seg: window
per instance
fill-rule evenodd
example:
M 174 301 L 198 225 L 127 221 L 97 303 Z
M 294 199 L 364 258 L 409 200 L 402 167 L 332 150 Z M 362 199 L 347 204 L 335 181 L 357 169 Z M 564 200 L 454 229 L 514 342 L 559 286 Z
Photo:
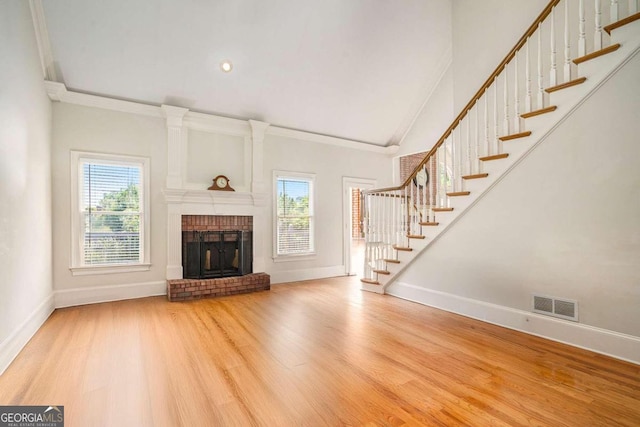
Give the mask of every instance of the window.
M 314 255 L 314 189 L 315 175 L 274 171 L 275 197 L 275 225 L 274 258 L 310 255 Z
M 149 265 L 148 164 L 148 159 L 90 153 L 72 152 L 72 240 L 73 244 L 71 269 L 74 274 L 90 274 L 149 270 Z

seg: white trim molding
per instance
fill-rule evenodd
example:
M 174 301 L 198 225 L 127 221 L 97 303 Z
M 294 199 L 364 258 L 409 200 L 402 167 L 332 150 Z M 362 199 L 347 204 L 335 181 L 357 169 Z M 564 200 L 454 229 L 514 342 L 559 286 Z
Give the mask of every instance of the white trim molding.
M 141 298 L 166 295 L 166 281 L 154 281 L 150 282 L 93 287 L 58 290 L 54 291 L 55 304 L 55 308 L 61 308 L 89 304 Z
M 54 303 L 54 295 L 50 294 L 26 319 L 22 324 L 18 327 L 6 338 L 0 344 L 0 375 L 2 374 L 24 347 L 33 336 L 40 328 L 49 317 L 55 308 Z
M 47 80 L 45 85 L 48 96 L 53 101 L 111 110 L 160 118 L 166 117 L 161 106 L 145 104 L 139 102 L 129 101 L 92 94 L 70 91 L 63 83 Z M 352 149 L 390 155 L 395 154 L 399 149 L 398 145 L 381 146 L 370 143 L 323 135 L 310 132 L 279 127 L 265 123 L 268 127 L 265 134 L 279 136 L 317 143 L 333 145 Z M 253 120 L 243 120 L 203 113 L 194 112 L 186 110 L 182 124 L 185 128 L 208 132 L 247 137 L 252 135 L 252 128 L 250 124 Z M 263 123 L 258 121 L 254 123 Z
M 370 190 L 377 187 L 377 180 L 373 179 L 351 177 L 343 176 L 342 180 L 343 198 L 343 259 L 345 266 L 345 275 L 353 275 L 351 255 L 352 247 L 352 219 L 351 200 L 352 196 L 349 190 L 351 188 L 358 188 L 362 190 Z
M 272 187 L 273 202 L 272 205 L 273 230 L 272 245 L 272 258 L 274 262 L 291 261 L 298 261 L 314 259 L 317 255 L 315 249 L 315 223 L 316 173 L 294 172 L 278 170 L 273 170 Z M 291 253 L 278 254 L 278 239 L 279 235 L 278 231 L 278 183 L 279 179 L 306 182 L 309 184 L 309 248 L 309 252 L 291 254 Z
M 29 4 L 34 28 L 43 76 L 45 80 L 57 81 L 57 76 L 51 47 L 50 40 L 43 7 L 42 0 L 29 0 Z
M 312 142 L 337 146 L 347 148 L 389 155 L 395 154 L 400 147 L 396 145 L 381 146 L 365 142 L 352 140 L 303 131 L 279 127 L 271 125 L 267 130 L 266 134 L 271 135 Z
M 130 113 L 159 118 L 166 118 L 160 107 L 141 103 L 117 99 L 71 91 L 68 90 L 64 84 L 51 81 L 45 81 L 45 87 L 49 98 L 53 101 L 61 102 L 78 105 L 105 109 L 114 111 Z
M 144 157 L 118 155 L 70 150 L 70 204 L 71 237 L 70 258 L 71 264 L 69 268 L 74 276 L 81 275 L 124 273 L 138 271 L 146 271 L 150 270 L 151 250 L 150 237 L 151 233 L 150 194 L 150 158 Z M 130 264 L 113 264 L 95 265 L 85 264 L 83 257 L 84 237 L 83 215 L 80 208 L 81 202 L 80 198 L 83 193 L 82 166 L 85 162 L 89 163 L 93 162 L 118 165 L 139 166 L 141 171 L 140 184 L 141 200 L 140 204 L 142 208 L 140 228 L 141 240 L 141 256 L 139 262 Z
M 526 311 L 480 301 L 401 282 L 395 282 L 385 292 L 390 295 L 482 321 L 598 353 L 640 365 L 640 337 L 628 335 L 587 325 L 546 316 Z
M 271 284 L 276 284 L 294 282 L 327 278 L 334 277 L 344 276 L 345 266 L 343 265 L 338 265 L 334 266 L 303 269 L 280 271 L 270 272 Z

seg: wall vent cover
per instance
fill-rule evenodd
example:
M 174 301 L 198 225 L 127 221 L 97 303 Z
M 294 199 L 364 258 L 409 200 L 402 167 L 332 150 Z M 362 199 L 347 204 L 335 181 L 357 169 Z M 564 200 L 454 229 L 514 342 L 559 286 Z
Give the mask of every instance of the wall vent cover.
M 551 316 L 578 322 L 578 305 L 577 301 L 560 298 L 534 294 L 532 300 L 532 311 L 538 313 Z

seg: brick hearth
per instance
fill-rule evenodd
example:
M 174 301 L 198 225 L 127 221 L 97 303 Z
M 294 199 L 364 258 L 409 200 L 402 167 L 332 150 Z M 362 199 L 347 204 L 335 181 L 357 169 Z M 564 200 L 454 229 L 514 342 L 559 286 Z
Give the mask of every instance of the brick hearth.
M 167 296 L 170 301 L 182 301 L 246 293 L 259 291 L 270 290 L 270 276 L 265 273 L 255 273 L 242 276 L 223 278 L 196 280 L 198 279 L 187 279 L 167 280 Z

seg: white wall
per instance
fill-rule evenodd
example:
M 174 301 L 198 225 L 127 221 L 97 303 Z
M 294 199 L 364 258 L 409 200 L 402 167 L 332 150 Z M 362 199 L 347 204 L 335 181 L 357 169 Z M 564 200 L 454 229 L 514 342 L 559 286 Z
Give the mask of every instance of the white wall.
M 167 173 L 167 134 L 165 119 L 57 102 L 53 106 L 53 140 L 52 163 L 53 205 L 53 274 L 56 299 L 62 300 L 64 305 L 71 303 L 81 303 L 92 300 L 89 295 L 103 294 L 99 299 L 122 299 L 127 293 L 110 293 L 95 288 L 117 285 L 126 285 L 133 289 L 164 289 L 166 261 L 166 207 L 162 193 Z M 150 159 L 151 239 L 151 270 L 146 272 L 106 274 L 83 276 L 72 276 L 70 269 L 70 190 L 70 150 L 118 154 L 146 157 Z M 138 295 L 134 290 L 131 296 Z M 73 293 L 64 293 L 72 289 Z
M 454 0 L 453 5 L 453 58 L 454 104 L 455 116 L 463 108 L 549 2 L 548 0 Z
M 640 337 L 640 197 L 640 146 L 637 135 L 640 131 L 640 54 L 633 59 L 593 95 L 522 162 L 501 181 L 432 246 L 420 255 L 398 281 L 474 300 L 525 311 L 530 310 L 531 292 L 578 300 L 581 323 L 608 330 Z
M 51 109 L 44 87 L 43 78 L 28 1 L 1 1 L 0 6 L 0 79 L 2 85 L 0 92 L 0 348 L 0 374 L 53 309 L 51 269 L 51 199 L 50 166 L 50 131 Z
M 450 125 L 454 117 L 453 100 L 453 73 L 452 66 L 449 66 L 441 78 L 438 85 L 434 90 L 410 129 L 405 136 L 396 155 L 396 158 L 410 154 L 426 151 L 432 148 Z
M 186 174 L 188 183 L 196 188 L 206 189 L 211 186 L 214 172 L 228 177 L 230 181 L 230 186 L 237 191 L 249 191 L 251 182 L 247 182 L 248 176 L 244 173 L 247 166 L 245 159 L 245 137 L 228 135 L 192 130 L 188 130 L 188 140 Z
M 278 170 L 316 174 L 315 223 L 316 249 L 317 255 L 314 260 L 273 262 L 272 240 L 268 239 L 266 271 L 271 274 L 273 283 L 341 275 L 345 273 L 343 244 L 342 177 L 350 177 L 376 179 L 379 187 L 391 185 L 391 158 L 386 155 L 332 145 L 315 143 L 272 135 L 267 135 L 264 142 L 264 168 L 266 181 L 271 183 L 273 170 Z M 267 236 L 273 236 L 273 189 L 270 183 L 268 187 L 269 195 L 265 213 L 267 220 Z

